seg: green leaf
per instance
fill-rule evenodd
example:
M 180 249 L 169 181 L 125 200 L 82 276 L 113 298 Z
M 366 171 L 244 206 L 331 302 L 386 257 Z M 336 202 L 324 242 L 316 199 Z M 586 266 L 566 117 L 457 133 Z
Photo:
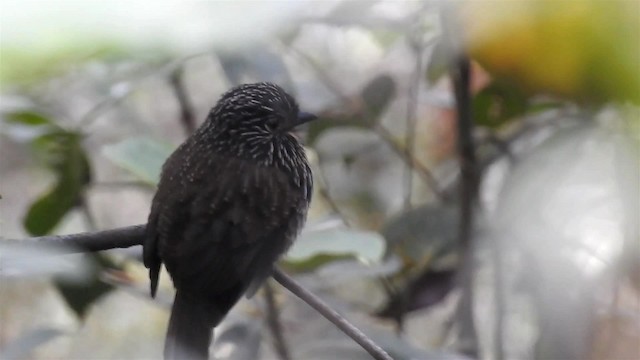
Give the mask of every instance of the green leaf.
M 338 229 L 311 231 L 301 235 L 288 253 L 285 259 L 288 266 L 300 271 L 307 271 L 318 267 L 326 263 L 340 259 L 353 258 L 366 262 L 377 262 L 381 260 L 384 254 L 385 248 L 385 243 L 383 237 L 378 233 L 366 231 Z
M 103 152 L 104 156 L 115 164 L 130 172 L 141 180 L 153 186 L 157 185 L 163 163 L 173 150 L 172 146 L 168 144 L 144 137 L 137 137 L 128 139 L 118 143 L 104 147 Z
M 71 309 L 81 318 L 83 318 L 90 306 L 97 300 L 114 289 L 115 287 L 102 281 L 101 274 L 107 269 L 121 270 L 121 267 L 114 263 L 110 258 L 103 254 L 93 253 L 86 256 L 87 260 L 91 262 L 92 268 L 90 269 L 87 281 L 79 283 L 62 280 L 56 280 L 55 285 L 62 296 Z
M 361 96 L 367 108 L 367 115 L 371 118 L 367 119 L 371 122 L 376 122 L 382 113 L 395 95 L 395 84 L 391 76 L 384 74 L 378 76 L 366 85 L 362 91 Z
M 497 128 L 509 122 L 527 111 L 528 102 L 525 94 L 514 87 L 502 82 L 493 82 L 474 96 L 472 103 L 472 107 L 474 119 L 477 125 L 493 128 Z
M 24 227 L 31 235 L 40 236 L 48 233 L 62 220 L 64 216 L 78 204 L 85 187 L 91 181 L 91 174 L 90 165 L 86 154 L 81 144 L 81 134 L 61 130 L 57 130 L 36 138 L 32 143 L 34 148 L 44 160 L 47 165 L 55 172 L 57 179 L 55 185 L 31 205 L 24 219 Z
M 57 126 L 49 118 L 37 112 L 25 110 L 26 111 L 18 111 L 5 114 L 4 118 L 7 123 L 14 124 L 18 124 L 32 126 L 39 126 L 46 125 Z
M 30 235 L 37 236 L 41 236 L 51 232 L 70 210 L 72 210 L 79 200 L 79 195 L 77 190 L 73 185 L 62 182 L 58 182 L 54 187 L 33 203 L 31 205 L 24 219 L 24 226 Z
M 396 254 L 402 258 L 406 265 L 413 265 L 419 267 L 428 262 L 430 267 L 433 260 L 443 258 L 456 249 L 456 245 L 458 222 L 458 209 L 453 205 L 436 205 L 428 204 L 400 214 L 389 221 L 384 227 L 382 233 L 387 242 L 388 252 Z

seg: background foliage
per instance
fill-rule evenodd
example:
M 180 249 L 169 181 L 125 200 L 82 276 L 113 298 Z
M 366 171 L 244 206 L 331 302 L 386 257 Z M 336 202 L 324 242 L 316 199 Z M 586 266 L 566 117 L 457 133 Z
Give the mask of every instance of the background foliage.
M 308 225 L 281 265 L 358 325 L 397 359 L 527 358 L 598 359 L 639 357 L 640 325 L 639 146 L 640 140 L 640 4 L 632 1 L 525 1 L 510 2 L 468 1 L 451 10 L 433 2 L 340 1 L 308 2 L 125 2 L 27 1 L 2 3 L 2 104 L 0 147 L 2 237 L 11 238 L 111 228 L 145 222 L 161 163 L 202 120 L 221 93 L 236 83 L 272 80 L 295 94 L 303 108 L 321 117 L 306 130 L 305 137 L 317 184 Z M 165 275 L 157 301 L 148 298 L 146 273 L 135 249 L 82 257 L 20 252 L 0 244 L 0 344 L 5 358 L 158 358 L 173 288 Z M 277 312 L 282 323 L 286 346 L 292 359 L 366 359 L 368 355 L 304 304 L 278 288 L 273 310 L 264 292 L 240 303 L 218 331 L 214 352 L 221 359 L 285 358 L 277 349 L 268 315 Z M 456 109 L 450 75 L 460 52 L 471 56 L 471 112 L 475 127 L 472 135 L 481 177 L 472 236 L 473 258 L 466 257 L 460 246 L 460 205 L 469 200 L 459 194 Z M 457 283 L 457 273 L 474 281 Z

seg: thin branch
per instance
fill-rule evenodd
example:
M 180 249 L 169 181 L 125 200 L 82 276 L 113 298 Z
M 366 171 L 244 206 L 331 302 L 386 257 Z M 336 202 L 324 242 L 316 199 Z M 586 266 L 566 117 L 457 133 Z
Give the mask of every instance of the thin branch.
M 89 232 L 67 235 L 43 236 L 20 240 L 1 240 L 7 242 L 14 242 L 21 245 L 59 246 L 63 250 L 69 253 L 94 252 L 119 248 L 125 248 L 142 244 L 144 239 L 146 225 L 136 225 L 132 226 L 97 232 Z M 301 286 L 293 279 L 277 268 L 274 271 L 273 278 L 295 295 L 315 309 L 323 316 L 333 323 L 341 330 L 355 341 L 377 360 L 393 360 L 388 354 L 357 328 L 332 309 L 316 296 Z
M 347 216 L 343 212 L 331 196 L 329 183 L 323 170 L 323 160 L 322 156 L 318 153 L 318 165 L 319 169 L 320 183 L 318 189 L 321 195 L 325 200 L 331 209 L 341 220 L 345 226 L 350 227 L 352 226 L 351 222 Z
M 380 360 L 392 360 L 391 356 L 364 334 L 361 330 L 356 327 L 330 307 L 314 294 L 302 287 L 290 277 L 281 270 L 276 268 L 273 274 L 273 278 L 295 295 L 304 301 L 330 321 L 362 347 L 375 359 Z
M 95 232 L 88 232 L 66 235 L 56 235 L 36 237 L 20 240 L 1 240 L 7 242 L 14 242 L 21 245 L 31 245 L 58 246 L 68 253 L 73 253 L 94 252 L 108 250 L 116 248 L 126 248 L 138 245 L 142 245 L 145 232 L 145 225 L 135 225 L 133 226 Z
M 187 136 L 193 133 L 196 129 L 196 122 L 193 107 L 187 94 L 187 91 L 183 83 L 183 74 L 184 72 L 183 67 L 179 67 L 170 73 L 169 78 L 169 82 L 178 102 L 180 110 L 180 122 Z
M 380 124 L 377 124 L 372 130 L 384 141 L 388 144 L 393 151 L 406 163 L 412 167 L 412 170 L 415 170 L 421 178 L 430 188 L 435 195 L 442 201 L 446 201 L 447 197 L 441 188 L 436 179 L 429 169 L 425 166 L 417 159 L 413 157 L 409 149 L 400 145 L 395 141 L 392 133 L 387 128 Z
M 419 31 L 412 36 L 418 36 L 418 39 L 413 39 L 410 34 L 409 41 L 415 57 L 415 67 L 413 73 L 411 74 L 412 78 L 411 86 L 409 92 L 407 104 L 407 115 L 405 133 L 405 140 L 407 152 L 411 157 L 415 159 L 416 132 L 418 100 L 422 76 L 423 60 L 423 48 L 421 32 Z M 413 191 L 413 168 L 412 164 L 407 164 L 405 171 L 405 190 L 404 209 L 407 210 L 411 208 L 411 202 Z M 417 20 L 420 21 L 420 16 Z
M 442 201 L 446 200 L 446 197 L 440 186 L 430 170 L 419 161 L 413 157 L 411 151 L 407 148 L 400 145 L 394 140 L 394 136 L 388 129 L 378 122 L 375 125 L 370 127 L 384 142 L 388 144 L 395 153 L 409 166 L 418 173 L 423 180 L 430 188 L 435 195 Z M 368 116 L 366 107 L 362 106 L 364 102 L 360 95 L 350 96 L 344 92 L 339 84 L 333 80 L 331 76 L 309 55 L 292 46 L 287 47 L 297 56 L 306 62 L 309 67 L 314 71 L 317 78 L 345 104 L 350 111 L 360 112 L 359 116 L 363 119 L 363 123 Z
M 282 325 L 280 319 L 280 311 L 276 303 L 272 285 L 270 281 L 266 281 L 263 287 L 265 300 L 267 308 L 266 315 L 266 321 L 273 337 L 275 350 L 281 360 L 290 360 L 291 358 L 285 339 Z

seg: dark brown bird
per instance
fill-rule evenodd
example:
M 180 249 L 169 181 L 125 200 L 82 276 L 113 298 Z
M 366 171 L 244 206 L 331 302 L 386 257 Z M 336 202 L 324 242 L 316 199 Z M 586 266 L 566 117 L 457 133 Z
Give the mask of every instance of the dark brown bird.
M 274 263 L 290 246 L 305 222 L 313 187 L 312 175 L 303 147 L 289 131 L 301 124 L 316 118 L 312 115 L 300 112 L 296 101 L 279 86 L 267 83 L 257 83 L 238 86 L 223 95 L 200 128 L 177 149 L 164 164 L 157 192 L 152 203 L 144 246 L 144 265 L 150 269 L 151 293 L 155 297 L 161 263 L 165 264 L 176 289 L 164 350 L 165 359 L 207 359 L 214 329 L 245 292 L 252 293 L 271 273 Z

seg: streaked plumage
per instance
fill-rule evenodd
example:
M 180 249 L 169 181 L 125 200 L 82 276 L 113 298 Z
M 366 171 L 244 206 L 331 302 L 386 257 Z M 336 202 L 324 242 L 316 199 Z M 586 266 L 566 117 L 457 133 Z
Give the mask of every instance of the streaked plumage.
M 177 291 L 165 348 L 165 358 L 185 357 L 185 350 L 194 358 L 206 358 L 212 330 L 245 292 L 256 288 L 271 272 L 273 264 L 291 245 L 304 223 L 312 192 L 312 175 L 302 146 L 288 131 L 296 125 L 312 118 L 302 118 L 295 100 L 278 86 L 266 83 L 241 85 L 224 94 L 209 114 L 204 124 L 175 151 L 165 163 L 149 217 L 144 252 L 144 263 L 150 269 L 151 291 L 155 296 L 160 266 L 163 262 L 171 276 Z

